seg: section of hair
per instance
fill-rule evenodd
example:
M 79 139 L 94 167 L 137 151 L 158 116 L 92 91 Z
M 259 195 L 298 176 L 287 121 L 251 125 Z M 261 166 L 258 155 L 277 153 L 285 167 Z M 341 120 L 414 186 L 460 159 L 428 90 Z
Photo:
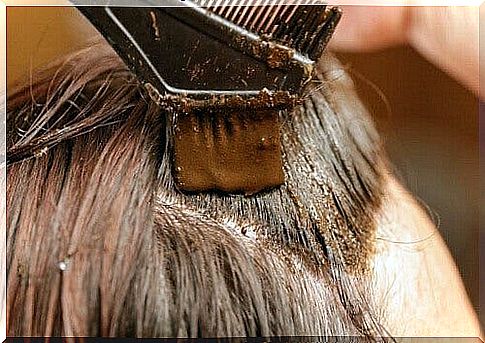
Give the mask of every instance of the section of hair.
M 218 194 L 184 195 L 177 191 L 173 181 L 172 155 L 168 153 L 164 155 L 162 163 L 162 185 L 158 200 L 162 203 L 179 204 L 197 212 L 204 213 L 220 222 L 231 220 L 241 227 L 252 227 L 257 237 L 275 251 L 285 250 L 303 257 L 311 266 L 319 268 L 329 261 L 341 263 L 350 271 L 361 272 L 368 267 L 367 263 L 373 251 L 375 224 L 374 215 L 380 204 L 382 188 L 381 170 L 383 165 L 380 142 L 374 128 L 352 89 L 352 82 L 332 57 L 327 56 L 321 61 L 319 78 L 314 86 L 309 88 L 303 104 L 290 113 L 283 112 L 280 116 L 284 167 L 286 180 L 285 185 L 277 189 L 252 197 Z M 167 125 L 167 137 L 175 137 L 172 126 Z M 169 139 L 166 150 L 171 153 L 174 139 Z
M 190 196 L 182 194 L 175 189 L 171 175 L 171 126 L 165 123 L 166 113 L 147 100 L 142 89 L 109 48 L 96 46 L 74 56 L 62 66 L 42 72 L 35 82 L 8 95 L 8 178 L 7 201 L 8 287 L 7 302 L 9 335 L 136 336 L 140 337 L 179 336 L 201 337 L 259 335 L 344 335 L 362 334 L 370 339 L 385 332 L 375 314 L 377 305 L 367 288 L 371 281 L 365 272 L 374 242 L 374 211 L 379 207 L 381 192 L 379 142 L 364 110 L 356 99 L 348 79 L 329 56 L 323 62 L 319 82 L 300 108 L 291 113 L 282 113 L 282 143 L 287 182 L 284 187 L 251 197 L 210 194 Z
M 158 169 L 155 156 L 160 153 L 159 145 L 161 122 L 158 109 L 142 100 L 132 76 L 121 68 L 117 58 L 108 54 L 99 55 L 92 49 L 77 56 L 59 70 L 51 85 L 53 93 L 45 92 L 45 87 L 53 76 L 48 74 L 33 87 L 32 101 L 12 101 L 21 105 L 21 109 L 8 112 L 8 121 L 27 119 L 27 132 L 19 139 L 8 137 L 14 142 L 12 151 L 35 152 L 35 158 L 9 166 L 7 195 L 8 209 L 8 325 L 10 333 L 18 335 L 89 335 L 103 333 L 117 318 L 112 315 L 118 307 L 122 307 L 133 277 L 149 248 L 153 223 L 152 195 Z M 19 131 L 8 130 L 11 137 Z M 64 129 L 64 135 L 58 135 L 58 130 Z

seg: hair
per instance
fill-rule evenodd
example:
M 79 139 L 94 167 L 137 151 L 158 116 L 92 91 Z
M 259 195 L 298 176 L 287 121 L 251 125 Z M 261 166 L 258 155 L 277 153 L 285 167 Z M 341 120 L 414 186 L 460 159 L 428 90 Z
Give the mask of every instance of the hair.
M 9 93 L 7 101 L 7 301 L 8 335 L 60 336 L 211 337 L 220 336 L 361 335 L 368 338 L 387 335 L 379 316 L 379 304 L 370 291 L 371 278 L 369 270 L 375 241 L 375 215 L 381 203 L 383 184 L 382 167 L 384 163 L 380 140 L 364 108 L 354 92 L 352 82 L 334 58 L 328 54 L 321 59 L 317 76 L 305 95 L 303 103 L 292 111 L 280 113 L 282 150 L 286 183 L 281 187 L 251 196 L 211 193 L 188 195 L 177 191 L 172 178 L 172 150 L 173 136 L 170 113 L 150 100 L 145 89 L 105 43 L 85 49 L 33 76 L 31 81 Z

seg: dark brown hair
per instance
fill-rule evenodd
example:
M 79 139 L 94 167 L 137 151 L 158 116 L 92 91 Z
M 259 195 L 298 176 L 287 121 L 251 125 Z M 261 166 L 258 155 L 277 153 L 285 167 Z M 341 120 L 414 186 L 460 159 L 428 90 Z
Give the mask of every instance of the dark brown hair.
M 8 335 L 128 336 L 147 337 L 174 336 L 207 337 L 221 336 L 324 335 L 386 335 L 378 316 L 378 305 L 368 288 L 372 281 L 368 270 L 375 239 L 375 215 L 382 196 L 381 156 L 379 139 L 363 107 L 357 99 L 350 80 L 330 55 L 322 59 L 318 76 L 302 104 L 291 113 L 281 113 L 281 132 L 286 183 L 282 187 L 250 197 L 219 194 L 184 195 L 175 188 L 171 173 L 172 130 L 167 112 L 149 100 L 144 89 L 109 48 L 100 44 L 74 54 L 63 62 L 35 75 L 32 82 L 8 93 L 7 105 L 7 213 Z

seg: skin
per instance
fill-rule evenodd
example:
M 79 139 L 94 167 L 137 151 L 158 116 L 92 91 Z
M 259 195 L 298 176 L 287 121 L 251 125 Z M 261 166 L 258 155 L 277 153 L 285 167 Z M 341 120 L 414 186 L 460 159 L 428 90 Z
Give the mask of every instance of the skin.
M 467 295 L 457 268 L 446 245 L 435 226 L 427 214 L 414 199 L 393 176 L 389 175 L 387 179 L 388 193 L 381 212 L 377 234 L 377 253 L 374 259 L 376 286 L 376 293 L 382 295 L 388 327 L 392 335 L 399 337 L 427 336 L 442 337 L 480 337 L 480 324 Z
M 479 87 L 479 8 L 462 6 L 458 7 L 430 7 L 390 6 L 386 7 L 368 6 L 342 6 L 344 14 L 341 22 L 331 43 L 332 48 L 337 51 L 358 52 L 372 51 L 396 45 L 409 44 L 429 60 L 450 74 L 476 94 L 483 98 L 485 94 Z

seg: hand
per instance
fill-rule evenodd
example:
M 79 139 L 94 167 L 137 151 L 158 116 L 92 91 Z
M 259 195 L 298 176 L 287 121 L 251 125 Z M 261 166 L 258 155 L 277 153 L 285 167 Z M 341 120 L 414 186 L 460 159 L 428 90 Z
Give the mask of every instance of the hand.
M 351 52 L 364 52 L 401 44 L 409 44 L 431 61 L 454 77 L 478 95 L 485 99 L 485 94 L 479 92 L 479 7 L 435 7 L 375 6 L 341 6 L 344 14 L 342 19 L 331 42 L 332 50 Z

